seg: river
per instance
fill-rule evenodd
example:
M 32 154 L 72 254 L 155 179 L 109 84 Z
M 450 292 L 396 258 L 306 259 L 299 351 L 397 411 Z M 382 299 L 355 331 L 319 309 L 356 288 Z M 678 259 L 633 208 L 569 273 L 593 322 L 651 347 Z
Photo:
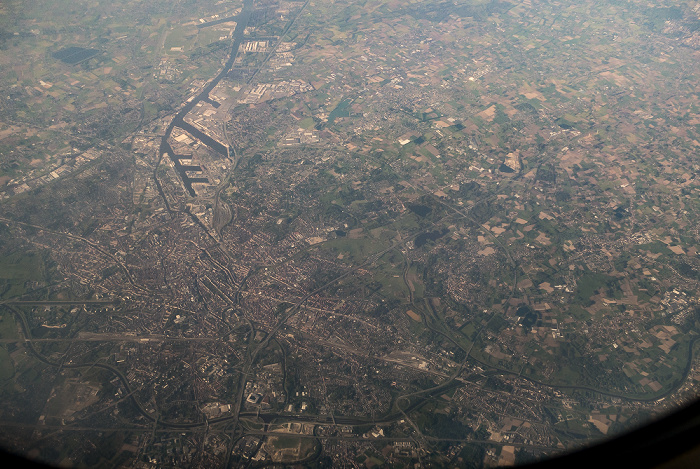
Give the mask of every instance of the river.
M 228 148 L 203 133 L 184 120 L 185 116 L 198 104 L 203 101 L 209 100 L 209 94 L 229 71 L 232 67 L 244 38 L 244 33 L 251 15 L 253 7 L 253 0 L 244 0 L 243 8 L 240 14 L 236 17 L 237 23 L 233 35 L 233 42 L 228 60 L 217 76 L 212 79 L 193 99 L 187 102 L 175 116 L 167 128 L 161 140 L 160 155 L 167 154 L 174 165 L 189 194 L 194 197 L 196 195 L 192 187 L 192 180 L 186 175 L 186 171 L 180 163 L 168 141 L 175 127 L 181 128 L 196 137 L 216 151 L 224 155 L 228 155 Z

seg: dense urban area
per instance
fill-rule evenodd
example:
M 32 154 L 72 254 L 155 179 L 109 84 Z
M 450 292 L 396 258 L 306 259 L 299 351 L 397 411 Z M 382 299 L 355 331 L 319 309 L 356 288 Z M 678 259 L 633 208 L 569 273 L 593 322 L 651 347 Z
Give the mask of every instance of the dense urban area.
M 60 0 L 37 2 L 6 0 L 0 8 L 0 446 L 25 457 L 65 467 L 397 467 L 489 467 L 519 464 L 565 452 L 624 432 L 695 399 L 699 390 L 700 250 L 700 7 L 694 2 L 623 0 L 167 0 Z

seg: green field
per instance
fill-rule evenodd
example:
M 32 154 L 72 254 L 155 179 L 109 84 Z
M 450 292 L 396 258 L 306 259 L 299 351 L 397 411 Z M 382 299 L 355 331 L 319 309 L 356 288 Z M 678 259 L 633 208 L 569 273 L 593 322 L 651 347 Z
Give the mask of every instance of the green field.
M 312 128 L 315 124 L 314 118 L 310 117 L 306 117 L 308 118 L 305 118 L 299 122 L 299 127 L 300 127 L 307 130 Z
M 576 299 L 578 303 L 586 305 L 590 301 L 590 297 L 594 295 L 596 291 L 610 285 L 614 279 L 610 276 L 591 272 L 583 275 L 579 278 L 577 282 Z
M 345 255 L 345 261 L 350 261 L 354 263 L 366 261 L 368 257 L 384 249 L 386 246 L 376 240 L 367 238 L 353 239 L 342 238 L 329 241 L 323 244 L 323 249 L 330 249 L 334 251 Z
M 3 345 L 0 349 L 0 382 L 11 378 L 14 374 L 14 367 L 8 351 Z
M 350 113 L 349 112 L 349 108 L 352 101 L 347 99 L 340 102 L 331 112 L 328 117 L 329 124 L 332 124 L 335 119 L 339 117 L 349 117 Z
M 14 317 L 9 311 L 5 310 L 0 313 L 0 338 L 5 339 L 11 339 L 18 338 L 16 322 L 15 323 Z
M 42 281 L 45 277 L 45 265 L 41 256 L 34 254 L 14 254 L 6 257 L 0 257 L 0 297 L 5 299 L 20 296 L 26 292 L 26 283 L 29 281 Z

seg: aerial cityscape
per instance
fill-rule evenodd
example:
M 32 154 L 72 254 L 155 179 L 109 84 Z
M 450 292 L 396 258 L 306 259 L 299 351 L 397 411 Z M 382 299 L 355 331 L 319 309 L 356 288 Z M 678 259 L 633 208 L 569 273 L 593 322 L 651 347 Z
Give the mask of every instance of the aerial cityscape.
M 328 468 L 513 466 L 564 453 L 623 433 L 696 399 L 700 391 L 700 80 L 700 5 L 694 2 L 622 0 L 113 0 L 6 0 L 0 9 L 0 448 L 59 467 Z

